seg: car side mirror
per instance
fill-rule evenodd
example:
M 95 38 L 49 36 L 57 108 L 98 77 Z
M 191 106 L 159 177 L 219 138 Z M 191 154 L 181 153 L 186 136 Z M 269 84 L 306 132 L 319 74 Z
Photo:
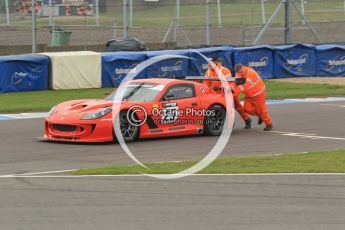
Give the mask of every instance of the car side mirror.
M 173 92 L 169 92 L 164 96 L 164 100 L 168 101 L 174 99 L 174 93 Z
M 235 81 L 236 85 L 242 85 L 246 83 L 246 78 L 236 78 Z

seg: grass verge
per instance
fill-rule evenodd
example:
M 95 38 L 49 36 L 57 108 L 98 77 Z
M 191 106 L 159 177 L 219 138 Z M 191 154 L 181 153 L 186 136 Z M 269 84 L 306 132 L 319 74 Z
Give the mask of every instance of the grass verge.
M 36 91 L 28 92 L 10 93 L 6 93 L 0 94 L 0 113 L 30 112 L 37 111 L 47 111 L 55 105 L 64 101 L 72 100 L 77 99 L 100 98 L 104 98 L 106 92 L 111 92 L 112 89 L 101 88 L 103 89 L 89 89 L 67 90 L 60 90 L 56 91 L 52 90 L 48 91 Z
M 341 85 L 317 84 L 303 83 L 299 83 L 275 82 L 267 80 L 265 81 L 267 88 L 267 99 L 282 99 L 295 98 L 318 97 L 341 96 L 345 96 L 345 86 Z
M 14 93 L 4 93 L 0 94 L 0 113 L 32 112 L 33 111 L 47 111 L 55 105 L 64 101 L 76 99 L 87 99 L 91 98 L 98 99 L 105 97 L 105 92 L 109 92 L 113 90 L 108 88 L 109 89 L 87 89 L 69 90 L 47 91 L 26 92 Z M 298 98 L 313 97 L 341 96 L 345 96 L 345 86 L 338 85 L 316 84 L 312 84 L 277 82 L 266 81 L 267 91 L 267 99 L 274 99 Z
M 262 156 L 240 157 L 230 157 L 218 159 L 199 173 L 206 173 L 211 174 L 222 173 L 226 174 L 231 173 L 235 174 L 238 173 L 341 173 L 345 172 L 345 150 L 331 150 L 333 151 L 311 152 L 304 154 L 288 154 L 284 155 Z M 169 174 L 182 171 L 190 167 L 196 163 L 196 161 L 185 161 L 181 162 L 153 163 L 144 164 L 152 170 L 148 170 L 140 166 L 135 165 L 125 166 L 115 166 L 91 169 L 82 169 L 71 173 L 74 175 L 98 175 L 133 174 L 138 174 L 142 173 L 151 174 Z

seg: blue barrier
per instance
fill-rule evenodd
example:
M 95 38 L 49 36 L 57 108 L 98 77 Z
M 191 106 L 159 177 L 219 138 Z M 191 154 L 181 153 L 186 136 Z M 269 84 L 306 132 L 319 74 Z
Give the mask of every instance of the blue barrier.
M 252 67 L 253 68 L 257 71 L 262 78 L 269 79 L 273 78 L 274 61 L 273 57 L 274 53 L 274 47 L 270 45 L 260 45 L 258 46 L 247 47 L 235 48 L 234 51 L 233 56 L 233 60 L 234 64 L 241 64 Z
M 113 52 L 109 53 L 102 53 L 102 87 L 116 87 L 120 84 L 124 77 L 128 74 L 130 70 L 136 67 L 137 65 L 146 60 L 146 56 L 144 53 L 136 52 Z M 145 70 L 141 71 L 143 72 L 137 73 L 135 79 L 139 79 L 146 78 Z
M 155 64 L 150 65 L 146 68 L 146 72 L 147 78 L 179 78 L 184 77 L 188 75 L 189 63 L 189 50 L 166 50 L 162 51 L 152 51 L 146 52 L 147 58 L 149 59 L 158 57 L 165 58 L 161 55 L 178 55 L 184 57 L 178 58 L 170 58 L 159 61 L 154 63 Z M 154 62 L 154 59 L 150 60 Z
M 345 76 L 345 45 L 321 45 L 316 47 L 317 62 L 316 67 L 316 75 L 319 76 Z
M 203 48 L 199 49 L 192 50 L 191 49 L 189 54 L 192 59 L 190 60 L 189 65 L 188 75 L 193 76 L 203 76 L 208 68 L 208 63 L 205 59 L 205 58 L 200 55 L 200 53 L 206 57 L 208 58 L 215 57 L 221 60 L 222 64 L 226 67 L 233 71 L 233 67 L 231 57 L 233 49 L 232 47 L 228 46 L 222 46 L 220 47 Z
M 145 70 L 138 74 L 137 78 L 151 78 L 155 77 L 168 78 L 177 78 L 187 76 L 197 76 L 204 75 L 208 66 L 207 61 L 201 56 L 210 57 L 216 57 L 221 59 L 224 66 L 233 71 L 233 64 L 239 63 L 253 67 L 264 78 L 277 78 L 307 76 L 345 76 L 345 45 L 323 45 L 315 46 L 307 44 L 305 45 L 298 44 L 296 45 L 278 46 L 262 45 L 258 46 L 234 48 L 227 46 L 204 48 L 193 50 L 174 50 L 139 52 L 124 52 L 102 53 L 102 87 L 115 87 L 119 85 L 126 74 L 134 67 L 145 60 L 149 59 L 155 63 L 148 66 Z M 31 91 L 38 90 L 47 90 L 49 81 L 49 57 L 42 55 L 17 55 L 0 57 L 0 93 L 7 92 Z M 184 57 L 171 58 L 156 62 L 162 55 L 179 55 Z
M 315 71 L 316 59 L 315 48 L 313 45 L 305 44 L 303 45 L 299 44 L 297 45 L 293 45 L 279 46 L 275 47 L 274 56 L 274 62 L 275 60 L 274 69 L 274 74 L 275 78 L 294 77 L 311 76 L 315 76 Z
M 49 58 L 43 55 L 36 55 L 28 54 L 26 55 L 22 55 L 4 56 L 0 57 L 0 93 L 9 92 L 31 91 L 44 90 L 48 90 L 48 82 L 49 76 L 48 74 Z

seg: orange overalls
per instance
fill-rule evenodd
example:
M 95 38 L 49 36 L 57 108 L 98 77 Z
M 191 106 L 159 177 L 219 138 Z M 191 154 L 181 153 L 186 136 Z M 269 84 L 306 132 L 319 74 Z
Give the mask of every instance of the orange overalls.
M 236 90 L 238 87 L 235 82 L 230 82 L 230 88 L 232 89 L 233 93 L 233 98 L 235 110 L 236 110 L 244 121 L 245 121 L 249 118 L 249 114 L 246 112 L 245 112 L 244 108 L 241 103 L 240 101 L 239 94 L 238 96 L 239 92 L 240 91 Z
M 244 109 L 241 103 L 239 98 L 238 93 L 235 92 L 233 95 L 234 106 L 236 110 L 239 114 L 243 120 L 247 120 L 250 116 L 248 114 L 244 112 Z M 203 84 L 211 88 L 214 87 L 219 88 L 215 90 L 216 92 L 221 93 L 222 91 L 221 86 L 222 86 L 220 81 L 209 81 L 205 80 L 207 81 L 203 81 Z M 230 70 L 220 64 L 216 65 L 220 70 L 226 79 L 231 78 L 232 76 Z M 205 77 L 214 78 L 218 78 L 218 75 L 216 70 L 211 67 L 209 67 L 205 74 Z M 234 91 L 235 87 L 236 89 L 236 84 L 231 82 L 230 84 L 230 88 Z
M 215 91 L 220 93 L 221 91 L 222 93 L 221 89 L 222 85 L 220 81 L 210 81 L 204 80 L 202 84 L 210 88 L 216 88 Z M 216 66 L 224 76 L 225 78 L 226 79 L 231 77 L 231 73 L 230 70 L 220 64 L 219 64 Z M 205 74 L 205 77 L 214 78 L 219 78 L 217 71 L 210 66 L 207 70 Z
M 266 94 L 265 85 L 263 81 L 255 70 L 249 67 L 242 67 L 246 71 L 242 74 L 238 73 L 235 75 L 238 77 L 242 77 L 246 78 L 246 83 L 237 87 L 236 90 L 238 94 L 239 90 L 245 94 L 244 105 L 244 112 L 253 115 L 257 116 L 267 125 L 272 125 L 272 120 L 268 113 L 266 103 Z

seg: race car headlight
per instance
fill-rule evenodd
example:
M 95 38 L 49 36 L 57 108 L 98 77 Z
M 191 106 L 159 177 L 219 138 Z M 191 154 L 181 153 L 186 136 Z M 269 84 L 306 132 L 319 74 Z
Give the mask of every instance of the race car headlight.
M 55 111 L 56 110 L 56 106 L 55 106 L 47 113 L 46 117 L 50 117 Z
M 112 109 L 110 108 L 105 108 L 101 109 L 93 113 L 86 114 L 80 119 L 83 120 L 92 120 L 97 119 L 104 116 L 112 111 Z

